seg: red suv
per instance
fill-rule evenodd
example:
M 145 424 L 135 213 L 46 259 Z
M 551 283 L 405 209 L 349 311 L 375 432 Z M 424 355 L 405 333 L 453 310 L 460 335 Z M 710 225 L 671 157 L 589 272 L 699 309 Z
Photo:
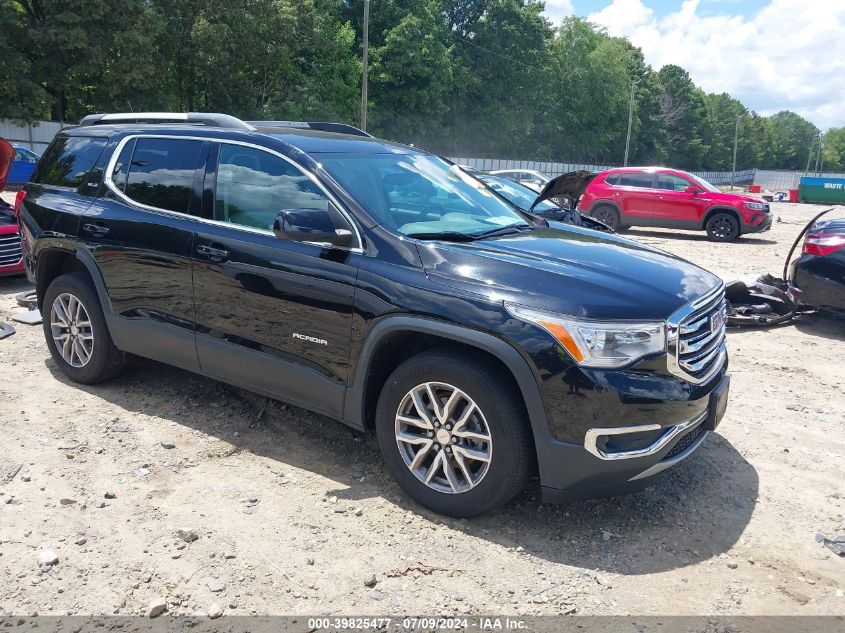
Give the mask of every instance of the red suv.
M 0 276 L 20 274 L 25 270 L 22 256 L 22 246 L 18 223 L 17 210 L 21 194 L 19 191 L 14 211 L 4 201 L 0 199 Z M 0 139 L 0 192 L 2 192 L 6 182 L 7 177 L 15 152 L 14 148 L 4 139 Z
M 692 230 L 706 230 L 711 240 L 731 242 L 743 234 L 765 231 L 771 227 L 772 218 L 767 202 L 747 195 L 724 193 L 706 181 L 692 174 L 679 170 L 659 168 L 620 168 L 603 172 L 593 179 L 584 192 L 580 205 L 582 211 L 617 230 L 623 230 L 632 226 L 645 226 Z

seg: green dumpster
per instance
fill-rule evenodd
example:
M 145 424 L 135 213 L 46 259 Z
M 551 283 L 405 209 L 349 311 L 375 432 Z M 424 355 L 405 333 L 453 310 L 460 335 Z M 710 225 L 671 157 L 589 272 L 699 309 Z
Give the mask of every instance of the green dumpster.
M 822 203 L 845 204 L 845 178 L 802 177 L 799 186 L 799 202 Z

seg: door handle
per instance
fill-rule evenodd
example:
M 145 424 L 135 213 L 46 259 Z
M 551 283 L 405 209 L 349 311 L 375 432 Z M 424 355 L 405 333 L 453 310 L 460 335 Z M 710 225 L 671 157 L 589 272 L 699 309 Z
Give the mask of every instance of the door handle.
M 196 248 L 196 252 L 212 261 L 224 261 L 228 256 L 228 250 L 217 248 L 206 245 L 201 245 Z
M 85 232 L 90 233 L 96 236 L 100 236 L 108 234 L 110 230 L 107 226 L 100 224 L 91 223 L 87 223 L 82 226 L 82 228 Z

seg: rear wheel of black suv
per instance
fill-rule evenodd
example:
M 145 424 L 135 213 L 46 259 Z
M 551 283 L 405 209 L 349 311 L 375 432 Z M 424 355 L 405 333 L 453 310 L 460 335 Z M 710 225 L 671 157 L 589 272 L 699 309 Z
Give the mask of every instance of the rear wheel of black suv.
M 43 326 L 46 342 L 53 358 L 62 371 L 75 382 L 91 384 L 109 379 L 117 375 L 124 367 L 124 354 L 115 347 L 108 330 L 98 298 L 88 278 L 80 272 L 58 276 L 49 286 L 45 294 L 42 308 Z
M 442 514 L 458 517 L 472 517 L 487 513 L 506 503 L 525 487 L 533 464 L 532 440 L 524 408 L 514 389 L 499 373 L 470 354 L 433 350 L 411 358 L 396 369 L 386 382 L 380 395 L 376 417 L 376 432 L 379 446 L 388 469 L 404 491 L 420 504 Z
M 731 213 L 723 212 L 719 212 L 710 217 L 707 221 L 705 227 L 710 240 L 723 242 L 736 240 L 740 234 L 740 227 L 738 219 Z

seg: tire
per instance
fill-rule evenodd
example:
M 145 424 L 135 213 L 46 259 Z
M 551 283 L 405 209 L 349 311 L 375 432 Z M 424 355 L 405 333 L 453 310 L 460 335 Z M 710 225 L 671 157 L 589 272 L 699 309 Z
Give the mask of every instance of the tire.
M 738 220 L 734 214 L 726 212 L 719 212 L 712 215 L 706 222 L 705 228 L 710 239 L 719 242 L 735 241 L 740 235 L 740 225 Z
M 65 375 L 75 382 L 86 384 L 93 384 L 107 380 L 119 374 L 124 366 L 124 354 L 116 348 L 110 336 L 98 297 L 88 277 L 80 272 L 58 276 L 48 287 L 43 300 L 43 327 L 47 345 L 54 360 Z M 60 348 L 56 338 L 65 335 L 64 340 L 69 342 Z
M 589 214 L 594 218 L 605 224 L 615 231 L 619 231 L 623 229 L 623 225 L 621 223 L 619 212 L 613 207 L 609 205 L 600 205 Z
M 509 501 L 524 488 L 534 464 L 533 440 L 522 402 L 510 384 L 496 371 L 471 354 L 438 349 L 419 354 L 400 365 L 387 380 L 380 394 L 376 416 L 376 435 L 386 466 L 401 488 L 418 503 L 438 513 L 455 517 L 472 517 L 491 512 Z M 414 403 L 415 389 L 428 420 L 428 426 Z M 439 403 L 441 416 L 433 413 L 431 392 Z M 444 406 L 454 394 L 450 416 Z M 460 424 L 449 430 L 446 425 L 456 421 Z M 468 419 L 461 425 L 461 417 L 469 412 Z M 431 472 L 430 484 L 423 480 Z M 447 473 L 447 464 L 452 473 L 451 479 Z M 407 441 L 399 441 L 400 433 Z

